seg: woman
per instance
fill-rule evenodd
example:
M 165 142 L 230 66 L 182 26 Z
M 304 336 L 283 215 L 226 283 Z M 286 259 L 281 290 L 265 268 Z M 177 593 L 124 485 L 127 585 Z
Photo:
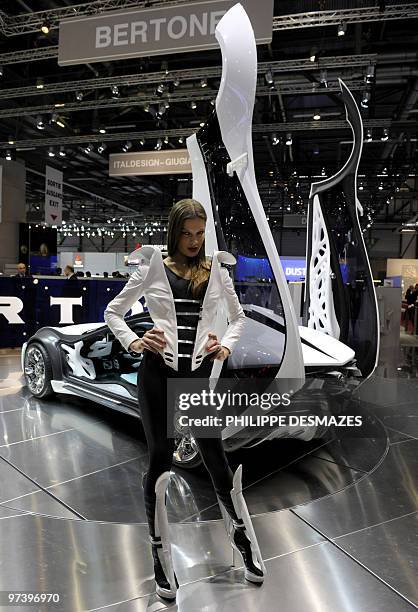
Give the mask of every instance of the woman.
M 160 250 L 149 245 L 140 249 L 149 260 L 135 271 L 123 290 L 106 308 L 105 319 L 109 327 L 125 348 L 133 352 L 144 354 L 138 372 L 138 389 L 142 419 L 149 452 L 149 468 L 143 479 L 144 497 L 152 547 L 157 594 L 167 599 L 175 599 L 178 585 L 172 566 L 165 498 L 174 447 L 174 438 L 167 437 L 167 379 L 196 377 L 209 379 L 214 359 L 223 361 L 229 356 L 243 329 L 245 317 L 227 270 L 220 265 L 222 261 L 236 262 L 230 254 L 216 251 L 210 261 L 205 255 L 205 236 L 206 214 L 202 205 L 195 200 L 185 199 L 176 203 L 169 214 L 167 244 L 168 256 L 163 261 Z M 219 431 L 216 437 L 195 439 L 204 463 L 211 477 L 231 539 L 231 546 L 241 553 L 245 566 L 245 577 L 252 582 L 263 582 L 265 568 L 242 492 L 240 465 L 234 477 L 226 458 Z M 143 294 L 154 326 L 140 338 L 126 324 L 123 317 Z M 229 325 L 221 341 L 213 332 L 218 304 L 222 297 L 227 302 Z

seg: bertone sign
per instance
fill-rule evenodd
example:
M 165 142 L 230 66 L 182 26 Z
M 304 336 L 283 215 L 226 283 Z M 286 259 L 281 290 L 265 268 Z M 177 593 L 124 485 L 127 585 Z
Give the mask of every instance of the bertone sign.
M 64 20 L 60 22 L 58 65 L 67 65 L 115 60 L 127 58 L 204 50 L 219 47 L 214 35 L 217 24 L 229 8 L 236 4 L 236 0 L 210 0 L 212 1 L 183 3 L 178 5 L 161 3 L 160 7 L 145 9 L 140 8 L 109 12 L 99 15 Z M 273 0 L 240 0 L 252 22 L 257 43 L 270 43 L 272 38 Z
M 172 150 L 145 152 L 138 152 L 115 154 L 109 154 L 109 176 L 115 176 L 151 175 L 162 174 L 183 174 L 192 172 L 191 163 L 187 149 L 180 149 L 176 150 Z

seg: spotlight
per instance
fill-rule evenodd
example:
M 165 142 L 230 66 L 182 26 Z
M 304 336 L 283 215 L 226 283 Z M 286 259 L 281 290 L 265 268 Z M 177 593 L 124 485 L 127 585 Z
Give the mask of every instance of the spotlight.
M 372 140 L 372 131 L 371 129 L 367 129 L 366 135 L 365 142 L 371 142 Z
M 84 152 L 88 154 L 92 151 L 93 147 L 90 143 L 83 148 Z
M 82 91 L 77 91 L 75 96 L 77 101 L 82 101 L 84 95 Z
M 43 79 L 39 77 L 36 82 L 36 88 L 39 89 L 43 89 L 44 87 L 44 83 Z
M 328 87 L 327 76 L 327 70 L 323 69 L 325 70 L 321 70 L 320 75 L 320 82 L 322 86 L 326 88 Z
M 99 133 L 104 134 L 106 133 L 106 128 L 104 127 L 100 127 L 99 129 Z
M 47 34 L 49 33 L 51 26 L 50 22 L 46 19 L 45 19 L 42 24 L 41 27 L 41 32 L 46 35 Z
M 364 188 L 363 184 L 360 184 L 358 188 L 359 192 L 361 190 L 364 190 Z
M 150 106 L 148 103 L 144 105 L 143 110 L 146 112 L 150 112 Z
M 166 111 L 166 108 L 164 103 L 160 103 L 158 107 L 157 115 L 161 117 Z
M 184 142 L 184 140 L 183 136 L 180 136 L 178 139 L 179 144 L 183 144 Z
M 196 109 L 197 107 L 197 105 L 195 101 L 193 100 L 190 105 L 192 110 Z
M 58 117 L 57 116 L 56 123 L 59 127 L 64 128 L 66 127 L 63 119 L 64 118 Z
M 264 76 L 265 80 L 267 85 L 272 85 L 274 82 L 273 74 L 271 69 L 268 69 Z
M 292 135 L 291 133 L 287 133 L 286 136 L 286 145 L 291 146 L 292 144 Z
M 144 146 L 145 142 L 145 139 L 141 137 L 139 140 L 139 144 L 142 146 Z
M 314 146 L 313 153 L 315 155 L 319 155 L 320 151 L 319 150 L 319 146 L 317 144 Z
M 364 108 L 368 108 L 369 104 L 370 97 L 370 93 L 366 91 L 362 94 L 361 106 Z
M 384 128 L 383 131 L 383 135 L 381 136 L 381 140 L 383 141 L 387 141 L 389 138 L 389 133 L 387 128 Z
M 111 88 L 112 98 L 116 99 L 117 98 L 120 96 L 120 93 L 117 85 L 113 85 Z
M 4 73 L 3 66 L 0 66 L 0 77 L 2 77 Z
M 15 144 L 15 141 L 13 137 L 9 136 L 8 143 L 11 145 Z
M 157 87 L 155 91 L 155 94 L 160 97 L 162 96 L 164 90 L 164 86 L 163 83 L 160 83 Z
M 274 146 L 278 144 L 279 144 L 280 141 L 278 137 L 277 138 L 277 134 L 273 133 L 272 136 L 272 143 Z
M 51 157 L 55 157 L 55 153 L 53 148 L 54 147 L 50 146 L 48 152 L 48 156 Z
M 169 143 L 169 139 L 167 135 L 164 137 L 164 144 L 168 144 Z
M 45 129 L 45 125 L 41 115 L 40 117 L 40 115 L 37 117 L 36 124 L 37 129 L 41 130 Z
M 174 86 L 177 87 L 180 85 L 180 80 L 177 76 L 173 81 Z
M 346 32 L 347 28 L 347 24 L 345 22 L 341 22 L 338 27 L 338 36 L 344 36 Z
M 158 151 L 161 150 L 162 146 L 162 141 L 160 137 L 157 141 L 157 142 L 154 148 Z
M 378 187 L 379 190 L 383 190 L 383 185 L 381 182 L 380 185 Z
M 170 103 L 168 99 L 164 101 L 165 110 L 166 109 L 170 108 Z
M 207 84 L 207 80 L 206 78 L 202 78 L 200 82 L 201 89 L 202 88 L 203 88 L 207 87 L 208 83 Z
M 58 117 L 57 113 L 52 113 L 51 118 L 51 123 L 56 123 L 58 118 Z
M 7 150 L 6 153 L 6 160 L 11 161 L 12 159 L 12 155 L 10 150 Z
M 373 64 L 369 64 L 366 71 L 366 78 L 365 76 L 366 83 L 371 83 L 373 80 L 375 76 L 375 67 Z
M 64 148 L 61 144 L 59 152 L 59 154 L 60 157 L 65 157 L 66 155 L 66 153 Z
M 313 62 L 317 61 L 318 57 L 318 48 L 316 47 L 312 47 L 309 58 L 311 62 Z
M 211 99 L 210 102 L 211 105 L 214 106 L 215 106 L 216 101 L 215 99 Z
M 104 152 L 107 147 L 108 146 L 104 143 L 101 143 L 98 147 L 98 153 L 100 153 L 100 154 Z
M 326 176 L 326 172 L 324 166 L 321 171 L 321 176 Z
M 316 122 L 317 121 L 321 119 L 321 115 L 319 110 L 317 110 L 314 113 L 313 118 Z
M 127 141 L 123 144 L 122 149 L 125 153 L 126 152 L 130 149 L 132 148 L 132 143 L 131 141 Z

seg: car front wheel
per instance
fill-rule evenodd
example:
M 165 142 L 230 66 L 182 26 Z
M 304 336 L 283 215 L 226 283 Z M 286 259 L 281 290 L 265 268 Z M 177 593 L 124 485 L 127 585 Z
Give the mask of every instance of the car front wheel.
M 46 349 L 40 343 L 31 343 L 26 350 L 24 360 L 24 374 L 29 390 L 35 397 L 42 398 L 53 395 L 53 390 L 51 384 L 51 380 L 53 375 L 52 370 L 52 366 L 50 357 Z

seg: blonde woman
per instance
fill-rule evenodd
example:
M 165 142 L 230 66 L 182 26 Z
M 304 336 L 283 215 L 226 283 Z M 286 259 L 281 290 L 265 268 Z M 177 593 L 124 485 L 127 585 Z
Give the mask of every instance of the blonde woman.
M 141 414 L 149 452 L 149 468 L 143 478 L 144 498 L 152 548 L 157 594 L 166 599 L 175 599 L 178 584 L 172 564 L 165 499 L 174 448 L 174 438 L 167 437 L 167 379 L 175 377 L 196 377 L 209 379 L 214 359 L 224 361 L 232 351 L 243 329 L 245 316 L 226 268 L 221 266 L 222 261 L 232 263 L 236 260 L 226 252 L 215 252 L 210 260 L 205 255 L 205 236 L 206 214 L 202 205 L 195 200 L 185 199 L 176 203 L 169 214 L 167 245 L 168 255 L 164 260 L 159 249 L 148 246 L 142 249 L 149 259 L 135 271 L 122 291 L 106 308 L 105 317 L 108 326 L 126 349 L 143 355 L 138 374 L 138 386 Z M 241 465 L 234 476 L 229 466 L 219 432 L 218 437 L 195 438 L 202 459 L 211 477 L 227 525 L 232 547 L 242 555 L 245 568 L 245 576 L 249 581 L 261 583 L 264 577 L 265 568 L 242 493 Z M 145 298 L 154 327 L 139 338 L 126 324 L 124 316 L 142 294 Z M 223 298 L 227 303 L 229 326 L 220 341 L 214 332 L 218 304 Z

